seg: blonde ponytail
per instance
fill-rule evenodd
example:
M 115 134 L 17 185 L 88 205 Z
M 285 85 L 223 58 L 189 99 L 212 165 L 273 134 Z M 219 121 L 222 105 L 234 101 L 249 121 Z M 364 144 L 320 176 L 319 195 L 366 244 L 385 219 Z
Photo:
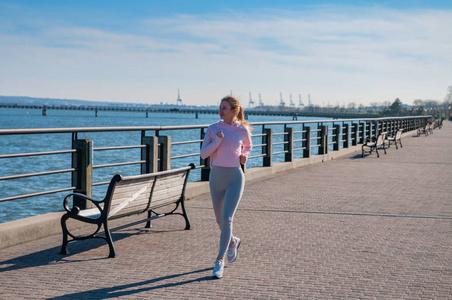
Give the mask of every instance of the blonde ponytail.
M 228 95 L 229 96 L 225 96 L 221 101 L 226 101 L 230 103 L 231 107 L 232 111 L 233 110 L 237 109 L 237 120 L 250 131 L 254 128 L 252 128 L 248 125 L 250 124 L 244 120 L 244 110 L 242 106 L 241 106 L 239 102 L 235 97 Z

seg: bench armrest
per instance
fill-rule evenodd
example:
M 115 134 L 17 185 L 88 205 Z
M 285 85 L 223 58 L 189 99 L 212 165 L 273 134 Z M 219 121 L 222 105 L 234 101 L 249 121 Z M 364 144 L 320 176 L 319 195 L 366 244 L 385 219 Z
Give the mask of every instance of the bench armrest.
M 63 205 L 64 208 L 68 213 L 72 213 L 78 215 L 80 211 L 80 208 L 77 206 L 73 206 L 73 208 L 71 209 L 69 209 L 68 204 L 70 198 L 76 196 L 83 199 L 91 201 L 99 210 L 100 214 L 103 211 L 100 205 L 100 203 L 103 203 L 104 201 L 105 200 L 100 201 L 93 199 L 83 194 L 79 193 L 71 193 L 64 198 Z

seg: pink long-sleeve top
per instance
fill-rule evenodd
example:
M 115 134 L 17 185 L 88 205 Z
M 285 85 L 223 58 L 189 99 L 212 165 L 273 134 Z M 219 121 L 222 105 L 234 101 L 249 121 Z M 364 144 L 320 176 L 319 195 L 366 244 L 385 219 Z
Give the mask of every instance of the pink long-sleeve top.
M 204 159 L 210 156 L 210 162 L 211 166 L 230 167 L 240 167 L 240 155 L 242 154 L 248 157 L 252 147 L 251 134 L 249 130 L 239 122 L 229 125 L 223 121 L 220 121 L 209 126 L 204 137 L 204 140 L 201 149 L 201 157 Z M 223 131 L 223 138 L 218 137 L 216 133 Z

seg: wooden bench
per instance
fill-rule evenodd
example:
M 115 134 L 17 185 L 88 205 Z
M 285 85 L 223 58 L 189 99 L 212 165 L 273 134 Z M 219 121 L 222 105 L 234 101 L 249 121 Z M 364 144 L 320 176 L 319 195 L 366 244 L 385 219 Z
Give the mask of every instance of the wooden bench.
M 417 129 L 417 134 L 418 138 L 421 134 L 425 134 L 425 136 L 429 136 L 428 135 L 430 131 L 430 126 L 431 125 L 427 124 L 426 125 Z
M 399 143 L 401 148 L 402 146 L 403 148 L 401 140 L 403 129 L 398 129 L 394 137 L 389 137 L 388 136 L 387 141 L 388 149 L 392 143 L 394 145 L 396 146 L 396 149 L 398 149 L 398 145 Z
M 188 177 L 191 169 L 195 168 L 194 163 L 188 167 L 172 170 L 153 173 L 134 176 L 124 177 L 120 175 L 115 175 L 110 182 L 105 198 L 101 201 L 95 200 L 82 194 L 73 193 L 65 197 L 63 203 L 64 207 L 67 212 L 61 217 L 61 223 L 63 234 L 63 241 L 60 254 L 68 254 L 67 247 L 68 243 L 73 241 L 94 238 L 102 238 L 108 243 L 110 252 L 109 257 L 115 257 L 116 253 L 111 235 L 112 231 L 135 225 L 140 223 L 147 222 L 145 227 L 150 228 L 152 219 L 158 218 L 172 214 L 178 214 L 183 216 L 186 224 L 185 229 L 190 229 L 190 223 L 184 203 L 185 199 L 185 191 Z M 68 230 L 67 219 L 74 219 L 86 223 L 98 225 L 94 233 L 83 236 L 76 236 Z M 113 229 L 109 229 L 109 221 L 115 219 L 128 216 L 145 213 L 147 212 L 147 218 L 117 227 Z M 88 200 L 96 207 L 90 209 L 82 210 L 78 207 L 74 206 L 70 209 L 68 206 L 69 199 L 75 197 L 73 196 Z M 161 208 L 175 203 L 168 213 L 157 213 L 155 209 Z M 182 213 L 175 212 L 180 205 Z M 99 231 L 103 225 L 104 231 L 102 235 Z
M 375 141 L 366 140 L 366 141 L 362 146 L 362 156 L 363 158 L 365 153 L 369 153 L 370 154 L 375 150 L 377 154 L 377 157 L 379 157 L 378 149 L 383 149 L 385 154 L 386 154 L 385 140 L 386 140 L 387 132 L 383 132 L 378 135 L 378 136 Z
M 434 123 L 429 123 L 427 127 L 428 132 L 429 136 L 431 134 L 433 134 L 433 130 L 435 129 L 435 123 L 433 122 Z
M 433 130 L 439 127 L 439 120 L 433 120 L 435 121 L 431 121 L 433 122 L 429 124 L 429 134 L 433 134 Z

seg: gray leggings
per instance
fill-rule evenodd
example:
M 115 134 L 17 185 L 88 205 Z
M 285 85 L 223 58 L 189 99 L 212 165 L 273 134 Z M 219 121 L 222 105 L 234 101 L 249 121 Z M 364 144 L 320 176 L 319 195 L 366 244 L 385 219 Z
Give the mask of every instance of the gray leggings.
M 244 176 L 241 168 L 212 166 L 210 173 L 209 183 L 214 212 L 215 214 L 217 223 L 221 231 L 219 251 L 218 257 L 224 257 L 228 248 L 229 243 L 232 242 L 233 237 L 232 232 L 233 222 L 233 218 L 243 192 L 245 183 Z

